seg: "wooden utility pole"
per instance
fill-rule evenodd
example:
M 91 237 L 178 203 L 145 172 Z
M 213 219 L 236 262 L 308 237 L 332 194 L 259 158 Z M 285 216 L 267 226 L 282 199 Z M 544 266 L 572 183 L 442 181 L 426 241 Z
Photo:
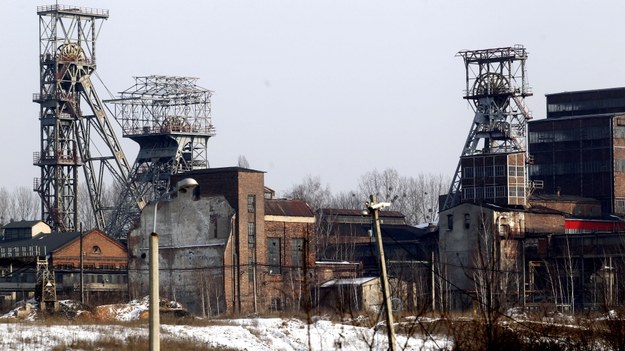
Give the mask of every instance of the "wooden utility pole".
M 379 211 L 381 208 L 390 206 L 390 203 L 377 203 L 374 195 L 370 195 L 370 202 L 366 203 L 367 209 L 370 215 L 372 215 L 375 228 L 375 231 L 380 263 L 381 273 L 381 280 L 384 305 L 386 317 L 388 341 L 390 351 L 396 351 L 396 341 L 394 329 L 394 324 L 392 312 L 392 307 L 390 290 L 387 273 L 381 232 L 379 220 Z

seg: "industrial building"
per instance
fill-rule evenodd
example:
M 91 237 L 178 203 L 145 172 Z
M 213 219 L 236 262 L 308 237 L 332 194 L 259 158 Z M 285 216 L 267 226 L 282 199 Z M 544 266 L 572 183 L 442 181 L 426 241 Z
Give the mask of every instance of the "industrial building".
M 6 224 L 0 245 L 1 287 L 15 301 L 18 286 L 24 299 L 32 291 L 45 306 L 54 307 L 59 294 L 90 300 L 146 296 L 148 289 L 148 235 L 155 231 L 160 237 L 161 295 L 181 302 L 198 315 L 294 310 L 320 302 L 319 286 L 330 290 L 346 281 L 320 284 L 335 278 L 356 279 L 379 274 L 368 218 L 343 210 L 323 210 L 315 217 L 304 201 L 277 199 L 264 183 L 264 172 L 240 167 L 209 168 L 208 140 L 216 134 L 211 115 L 211 91 L 197 85 L 197 78 L 154 75 L 135 77 L 135 84 L 111 100 L 101 101 L 90 77 L 96 74 L 96 46 L 102 23 L 110 17 L 107 10 L 54 4 L 36 8 L 39 19 L 39 90 L 32 98 L 39 105 L 40 143 L 32 161 L 41 170 L 32 187 L 41 197 L 41 221 Z M 484 288 L 497 282 L 500 302 L 527 306 L 540 303 L 587 308 L 624 301 L 623 289 L 617 290 L 622 264 L 621 237 L 625 224 L 618 216 L 625 215 L 625 89 L 619 88 L 548 94 L 546 119 L 533 121 L 523 99 L 532 96 L 526 73 L 527 51 L 522 45 L 460 52 L 466 70 L 464 96 L 475 114 L 447 195 L 441 203 L 439 229 L 406 227 L 401 213 L 383 213 L 382 238 L 396 295 L 409 309 L 431 304 L 433 308 L 468 308 L 473 304 L 485 305 Z M 140 150 L 133 165 L 127 161 L 103 104 L 111 106 L 124 136 L 138 143 Z M 80 234 L 79 197 L 89 198 L 96 229 Z M 116 203 L 105 203 L 101 193 L 107 179 L 112 179 L 122 191 Z M 199 183 L 196 189 L 172 189 L 176 183 L 190 177 Z M 89 194 L 79 194 L 78 171 L 83 172 Z M 109 236 L 128 239 L 128 258 L 124 246 Z
M 12 303 L 18 300 L 27 300 L 33 297 L 38 298 L 42 303 L 49 302 L 54 305 L 58 299 L 72 299 L 94 304 L 124 301 L 128 296 L 128 255 L 125 245 L 96 229 L 84 233 L 76 232 L 51 233 L 48 226 L 39 221 L 19 221 L 5 226 L 4 240 L 0 241 L 0 290 L 6 303 Z
M 439 230 L 440 270 L 444 278 L 435 292 L 440 308 L 481 310 L 514 306 L 552 308 L 571 311 L 604 308 L 623 302 L 622 283 L 619 273 L 623 271 L 625 221 L 620 218 L 625 212 L 624 153 L 621 149 L 625 144 L 625 88 L 620 88 L 548 94 L 546 119 L 532 120 L 521 101 L 532 93 L 527 86 L 524 65 L 527 56 L 521 47 L 516 47 L 461 52 L 467 71 L 467 92 L 464 98 L 473 101 L 475 115 L 473 124 L 463 150 L 452 186 L 439 215 Z
M 131 232 L 128 239 L 130 258 L 129 269 L 131 296 L 140 297 L 148 294 L 148 239 L 151 232 L 159 233 L 160 292 L 161 296 L 177 300 L 197 315 L 210 315 L 295 310 L 310 303 L 309 292 L 314 284 L 315 257 L 313 243 L 315 216 L 306 203 L 300 200 L 273 199 L 271 191 L 264 186 L 264 172 L 236 167 L 226 167 L 187 172 L 172 177 L 172 184 L 188 177 L 196 180 L 199 185 L 194 191 L 178 192 L 146 207 L 142 213 L 139 227 Z
M 379 255 L 373 230 L 372 217 L 363 215 L 361 210 L 323 208 L 317 211 L 318 229 L 316 234 L 318 266 L 327 266 L 333 263 L 343 263 L 334 265 L 332 275 L 320 280 L 321 288 L 318 298 L 318 303 L 323 306 L 333 305 L 336 301 L 326 301 L 340 296 L 343 300 L 347 296 L 361 296 L 364 282 L 379 283 L 380 270 Z M 437 246 L 438 234 L 435 225 L 419 228 L 407 225 L 403 214 L 395 211 L 381 211 L 379 215 L 381 221 L 380 228 L 387 265 L 392 287 L 391 292 L 398 303 L 398 310 L 415 311 L 431 305 L 432 254 Z M 345 268 L 357 267 L 352 276 L 346 276 Z M 353 308 L 365 306 L 358 303 L 352 305 L 340 303 L 340 306 Z M 377 299 L 369 299 L 370 307 L 380 308 L 371 304 Z M 354 265 L 345 267 L 345 263 L 351 263 Z
M 625 215 L 625 137 L 625 87 L 608 89 L 568 92 L 546 95 L 547 105 L 546 119 L 532 121 L 528 124 L 529 142 L 529 153 L 532 161 L 529 167 L 529 177 L 535 183 L 540 183 L 541 187 L 535 190 L 535 194 L 551 194 L 570 195 L 596 199 L 600 201 L 603 213 Z

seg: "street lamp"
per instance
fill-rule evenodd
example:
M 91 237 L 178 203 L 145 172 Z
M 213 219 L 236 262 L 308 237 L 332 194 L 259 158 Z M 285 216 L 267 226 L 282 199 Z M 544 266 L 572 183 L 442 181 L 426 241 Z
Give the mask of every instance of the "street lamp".
M 149 351 L 160 351 L 160 335 L 159 286 L 159 253 L 158 234 L 156 230 L 157 216 L 157 211 L 159 203 L 170 195 L 177 192 L 185 193 L 198 185 L 197 180 L 190 178 L 185 178 L 177 183 L 174 190 L 166 193 L 154 201 L 153 231 L 151 232 L 149 240 L 149 287 L 150 291 L 149 296 Z

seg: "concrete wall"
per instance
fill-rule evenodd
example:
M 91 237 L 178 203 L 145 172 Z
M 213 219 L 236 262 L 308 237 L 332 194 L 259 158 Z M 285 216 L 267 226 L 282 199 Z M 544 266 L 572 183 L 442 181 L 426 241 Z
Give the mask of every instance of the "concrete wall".
M 533 251 L 543 251 L 547 249 L 539 247 L 546 244 L 531 238 L 539 235 L 564 233 L 564 218 L 562 214 L 543 212 L 534 212 L 530 209 L 526 210 L 508 209 L 495 206 L 464 203 L 440 213 L 439 246 L 443 273 L 450 284 L 451 296 L 451 307 L 455 309 L 467 309 L 472 306 L 475 288 L 474 275 L 485 270 L 480 265 L 480 246 L 485 254 L 481 254 L 487 262 L 496 262 L 497 268 L 503 272 L 523 272 L 523 251 L 533 246 L 537 248 Z M 504 295 L 509 300 L 522 298 L 522 275 L 509 274 L 505 276 L 506 281 L 500 280 L 502 286 L 495 289 L 507 289 Z M 490 261 L 485 246 L 494 253 L 496 261 Z M 453 221 L 451 228 L 448 224 L 449 219 Z
M 224 252 L 228 241 L 231 237 L 234 210 L 223 196 L 201 197 L 195 200 L 191 192 L 180 193 L 171 200 L 163 200 L 158 203 L 156 226 L 154 229 L 154 204 L 144 207 L 141 217 L 140 227 L 132 231 L 128 236 L 129 262 L 129 281 L 131 298 L 139 298 L 147 295 L 149 287 L 148 275 L 149 239 L 150 233 L 154 231 L 159 234 L 160 297 L 175 300 L 183 304 L 193 313 L 199 315 L 225 313 L 224 270 Z
M 254 296 L 254 281 L 250 277 L 248 270 L 251 262 L 263 267 L 266 263 L 266 252 L 264 232 L 264 172 L 237 167 L 227 167 L 193 171 L 172 177 L 172 183 L 184 177 L 193 177 L 200 185 L 200 197 L 213 196 L 223 196 L 232 207 L 236 214 L 232 230 L 232 239 L 226 243 L 224 259 L 224 290 L 228 311 L 235 313 L 241 312 L 246 313 L 254 312 L 255 301 Z M 255 243 L 251 244 L 249 239 L 248 228 L 248 223 L 254 223 L 256 235 L 254 239 Z M 248 197 L 251 195 L 255 197 L 255 205 L 253 210 L 248 209 Z

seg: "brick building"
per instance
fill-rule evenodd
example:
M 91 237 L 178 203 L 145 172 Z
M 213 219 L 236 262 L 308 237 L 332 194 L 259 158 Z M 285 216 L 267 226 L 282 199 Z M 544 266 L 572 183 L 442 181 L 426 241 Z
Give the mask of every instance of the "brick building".
M 54 272 L 58 299 L 81 299 L 81 287 L 80 283 L 81 269 L 80 245 L 83 249 L 82 265 L 83 289 L 86 303 L 101 303 L 122 301 L 127 299 L 128 283 L 127 274 L 128 254 L 124 245 L 108 236 L 98 229 L 92 229 L 81 236 L 79 232 L 49 233 L 41 233 L 33 237 L 0 241 L 0 290 L 9 300 L 22 299 L 34 296 L 37 270 L 37 259 L 47 258 L 48 268 Z
M 532 160 L 529 169 L 530 179 L 541 186 L 536 190 L 536 194 L 548 195 L 557 194 L 578 196 L 600 200 L 603 213 L 625 214 L 625 88 L 608 89 L 568 92 L 546 95 L 547 103 L 547 115 L 545 119 L 535 120 L 528 123 L 528 150 Z
M 186 305 L 191 312 L 198 314 L 249 313 L 286 309 L 296 309 L 305 302 L 309 276 L 304 273 L 314 268 L 314 249 L 310 246 L 315 220 L 313 213 L 303 201 L 273 199 L 273 192 L 264 186 L 264 172 L 236 167 L 228 167 L 193 171 L 172 176 L 171 183 L 175 184 L 185 178 L 194 178 L 199 185 L 192 193 L 179 193 L 170 199 L 160 200 L 156 212 L 152 203 L 142 211 L 140 227 L 129 234 L 131 296 L 138 297 L 148 293 L 147 240 L 154 227 L 154 213 L 157 214 L 156 226 L 160 239 L 160 278 L 161 296 L 174 299 Z
M 314 241 L 315 219 L 314 214 L 307 204 L 301 200 L 265 199 L 265 240 L 263 245 L 258 244 L 261 253 L 266 255 L 266 264 L 263 268 L 257 266 L 255 270 L 263 288 L 258 290 L 265 310 L 276 310 L 287 309 L 296 310 L 303 306 L 309 305 L 309 295 L 313 282 L 315 267 L 315 254 Z

